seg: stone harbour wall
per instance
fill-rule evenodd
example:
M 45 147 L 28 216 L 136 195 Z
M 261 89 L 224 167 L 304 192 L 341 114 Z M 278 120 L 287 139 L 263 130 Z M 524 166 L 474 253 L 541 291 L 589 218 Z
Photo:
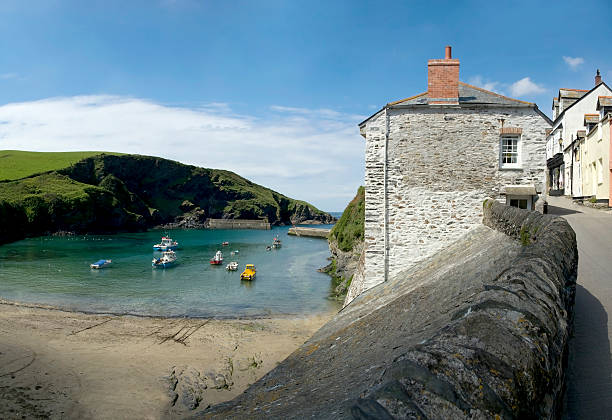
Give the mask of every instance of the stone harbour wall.
M 271 230 L 271 225 L 267 220 L 259 219 L 254 219 L 250 220 L 244 219 L 206 219 L 206 227 L 212 229 L 250 229 Z
M 351 285 L 356 289 L 366 290 L 447 246 L 480 223 L 482 216 L 482 201 L 488 196 L 504 202 L 503 187 L 512 184 L 535 185 L 539 190 L 543 189 L 545 173 L 545 131 L 549 126 L 548 122 L 532 108 L 462 106 L 458 107 L 414 107 L 384 110 L 368 121 L 363 132 L 366 138 L 366 157 L 365 272 L 364 283 Z M 520 139 L 522 168 L 500 170 L 500 119 L 504 119 L 504 126 L 523 129 Z M 385 242 L 388 250 L 385 270 Z
M 357 297 L 300 348 L 234 400 L 214 406 L 193 416 L 197 418 L 274 419 L 310 418 L 327 419 L 485 419 L 560 418 L 569 336 L 572 327 L 578 256 L 574 231 L 564 219 L 509 207 L 488 199 L 482 207 L 485 224 L 472 229 L 455 243 Z

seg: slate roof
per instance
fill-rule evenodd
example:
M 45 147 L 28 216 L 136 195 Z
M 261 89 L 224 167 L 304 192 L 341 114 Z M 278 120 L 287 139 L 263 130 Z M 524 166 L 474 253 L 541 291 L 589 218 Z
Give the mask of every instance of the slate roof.
M 523 101 L 511 98 L 473 86 L 459 81 L 459 104 L 485 104 L 498 105 L 533 106 L 533 103 Z M 400 105 L 427 105 L 428 97 L 428 93 L 426 92 L 408 98 L 386 104 L 389 106 Z
M 561 88 L 560 90 L 559 88 L 559 93 L 558 97 L 560 98 L 564 98 L 579 99 L 583 96 L 588 92 L 588 90 L 576 89 Z
M 598 123 L 599 121 L 599 114 L 584 114 L 584 122 L 585 124 L 594 123 Z
M 598 99 L 597 105 L 597 109 L 599 109 L 602 107 L 612 107 L 612 96 L 599 96 Z

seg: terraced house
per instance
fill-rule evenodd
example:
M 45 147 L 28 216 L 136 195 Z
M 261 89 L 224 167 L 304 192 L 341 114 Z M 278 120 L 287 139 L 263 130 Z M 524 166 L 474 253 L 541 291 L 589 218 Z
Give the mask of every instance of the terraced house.
M 427 91 L 386 105 L 359 125 L 361 134 L 366 139 L 365 210 L 365 262 L 364 279 L 354 280 L 349 291 L 349 299 L 424 259 L 458 239 L 471 229 L 481 224 L 483 200 L 490 197 L 517 207 L 533 209 L 542 205 L 540 195 L 544 189 L 546 161 L 546 131 L 551 125 L 550 119 L 539 110 L 536 104 L 510 98 L 459 81 L 460 61 L 451 57 L 451 47 L 446 47 L 446 58 L 429 60 L 427 66 L 428 76 Z
M 579 199 L 586 197 L 596 196 L 599 190 L 599 198 L 607 200 L 608 194 L 602 195 L 603 188 L 600 175 L 607 171 L 608 165 L 604 160 L 605 156 L 598 152 L 598 157 L 593 156 L 594 150 L 591 145 L 591 154 L 588 158 L 588 165 L 579 159 L 585 154 L 588 135 L 592 138 L 606 114 L 605 109 L 606 97 L 612 95 L 612 91 L 602 80 L 599 70 L 596 71 L 594 87 L 588 90 L 561 88 L 557 97 L 553 98 L 552 108 L 553 112 L 553 126 L 547 137 L 546 149 L 547 157 L 547 186 L 549 195 L 564 195 Z M 601 132 L 597 130 L 597 138 L 601 137 Z M 598 163 L 601 158 L 602 164 Z

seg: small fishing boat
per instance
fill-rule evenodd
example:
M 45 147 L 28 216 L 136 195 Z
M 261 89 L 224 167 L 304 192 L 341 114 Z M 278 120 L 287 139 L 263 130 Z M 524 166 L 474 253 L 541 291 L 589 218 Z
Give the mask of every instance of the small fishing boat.
M 222 246 L 228 246 L 229 244 L 229 242 L 228 241 L 224 241 L 223 243 L 222 241 Z
M 226 267 L 227 270 L 230 271 L 236 271 L 238 268 L 238 263 L 235 261 L 231 261 Z
M 271 251 L 272 247 L 273 246 L 268 245 L 267 247 L 266 245 L 266 251 Z
M 102 259 L 92 264 L 90 264 L 90 268 L 93 269 L 101 269 L 111 264 L 112 260 L 108 259 Z
M 244 271 L 242 272 L 241 276 L 241 280 L 248 280 L 250 281 L 255 279 L 256 274 L 256 270 L 254 264 L 247 264 Z
M 275 237 L 273 241 L 272 248 L 278 249 L 279 248 L 282 246 L 281 240 L 276 237 Z
M 153 245 L 153 249 L 156 250 L 161 251 L 176 250 L 178 247 L 178 242 L 172 240 L 172 238 L 166 237 L 162 237 L 160 243 L 158 244 Z
M 210 264 L 215 265 L 219 265 L 223 263 L 223 257 L 222 252 L 218 250 L 215 255 L 210 261 Z
M 162 251 L 162 256 L 159 258 L 153 258 L 152 263 L 152 267 L 157 268 L 167 268 L 172 266 L 176 264 L 177 258 L 176 254 L 173 250 Z

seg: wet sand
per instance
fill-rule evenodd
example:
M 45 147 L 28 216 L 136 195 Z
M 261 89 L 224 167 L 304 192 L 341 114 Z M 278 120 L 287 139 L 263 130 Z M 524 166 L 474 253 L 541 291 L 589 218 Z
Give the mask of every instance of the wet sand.
M 270 370 L 291 353 L 332 317 L 332 313 L 306 317 L 234 320 L 167 318 L 145 318 L 129 316 L 83 314 L 0 302 L 0 419 L 43 418 L 146 419 L 171 418 L 203 410 L 209 405 L 231 399 Z

